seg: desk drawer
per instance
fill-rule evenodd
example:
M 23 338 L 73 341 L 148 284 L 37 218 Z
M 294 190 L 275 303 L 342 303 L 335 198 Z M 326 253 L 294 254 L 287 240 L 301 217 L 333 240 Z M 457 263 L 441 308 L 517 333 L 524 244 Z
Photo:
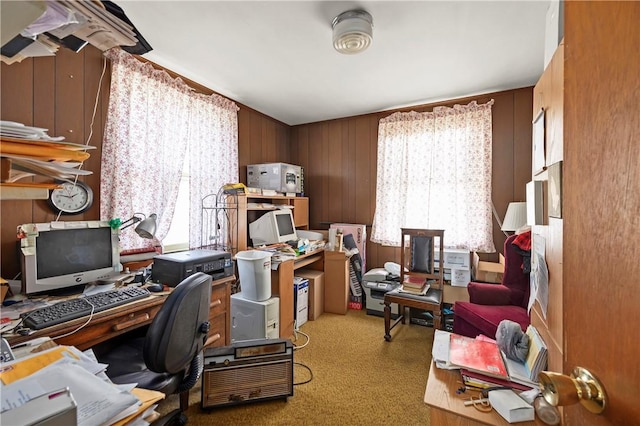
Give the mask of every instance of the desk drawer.
M 227 295 L 228 287 L 225 285 L 221 286 L 213 287 L 210 302 L 210 318 L 222 313 L 226 312 L 228 303 L 228 297 Z
M 227 321 L 227 316 L 225 312 L 216 316 L 210 316 L 210 330 L 208 336 L 210 338 L 214 337 L 217 335 L 221 336 L 209 346 L 212 347 L 225 346 L 226 339 Z
M 157 313 L 160 309 L 161 305 L 155 306 L 150 306 L 127 313 L 123 315 L 114 310 L 114 313 L 101 318 L 95 318 L 86 326 L 82 329 L 82 333 L 72 334 L 66 337 L 60 339 L 56 339 L 56 343 L 75 346 L 82 351 L 96 344 L 142 326 L 150 324 Z M 67 327 L 78 327 L 74 324 L 84 322 L 87 318 L 82 318 L 70 323 Z

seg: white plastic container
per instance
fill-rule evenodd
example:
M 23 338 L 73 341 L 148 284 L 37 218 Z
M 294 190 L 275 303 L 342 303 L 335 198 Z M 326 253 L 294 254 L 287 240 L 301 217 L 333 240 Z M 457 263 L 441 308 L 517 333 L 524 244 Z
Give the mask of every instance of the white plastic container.
M 241 251 L 236 254 L 237 264 L 242 294 L 245 299 L 256 301 L 265 301 L 271 297 L 271 253 L 258 250 L 249 250 L 247 251 Z

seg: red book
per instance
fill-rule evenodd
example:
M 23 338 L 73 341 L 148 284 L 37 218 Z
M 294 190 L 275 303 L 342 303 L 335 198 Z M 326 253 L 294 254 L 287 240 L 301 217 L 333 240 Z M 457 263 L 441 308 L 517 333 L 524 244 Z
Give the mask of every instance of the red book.
M 424 277 L 415 276 L 411 275 L 407 275 L 404 277 L 403 286 L 406 288 L 413 288 L 422 289 L 426 283 L 426 281 Z
M 507 370 L 499 348 L 496 343 L 472 338 L 455 334 L 450 334 L 449 353 L 449 362 L 454 366 L 467 369 L 473 371 L 489 376 L 505 379 L 509 378 Z

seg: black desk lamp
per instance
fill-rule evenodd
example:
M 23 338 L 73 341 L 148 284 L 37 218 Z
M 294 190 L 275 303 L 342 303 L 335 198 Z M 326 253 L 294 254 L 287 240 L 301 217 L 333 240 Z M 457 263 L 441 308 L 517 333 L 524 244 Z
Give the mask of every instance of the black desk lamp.
M 148 217 L 142 213 L 135 213 L 132 217 L 122 223 L 120 229 L 121 231 L 137 223 L 139 224 L 135 227 L 135 231 L 141 238 L 150 239 L 154 238 L 156 230 L 157 225 L 156 221 L 157 217 L 156 213 L 152 214 Z M 143 216 L 144 218 L 139 217 Z

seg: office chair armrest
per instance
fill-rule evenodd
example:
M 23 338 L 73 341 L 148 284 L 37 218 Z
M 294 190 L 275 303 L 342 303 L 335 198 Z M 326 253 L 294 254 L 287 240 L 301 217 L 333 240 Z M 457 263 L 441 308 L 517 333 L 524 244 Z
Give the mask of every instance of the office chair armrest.
M 499 284 L 480 283 L 476 282 L 471 282 L 467 285 L 470 302 L 483 305 L 510 305 L 510 298 L 511 290 L 506 286 Z

